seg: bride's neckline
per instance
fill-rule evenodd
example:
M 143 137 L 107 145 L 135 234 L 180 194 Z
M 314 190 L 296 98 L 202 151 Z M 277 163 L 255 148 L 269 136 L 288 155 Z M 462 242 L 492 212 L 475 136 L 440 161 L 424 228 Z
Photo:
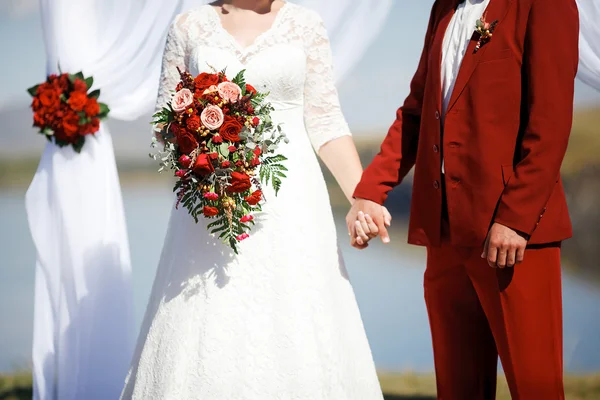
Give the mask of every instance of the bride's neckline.
M 205 5 L 210 9 L 212 14 L 215 19 L 215 22 L 218 28 L 229 40 L 240 53 L 244 53 L 248 52 L 256 46 L 269 34 L 278 28 L 279 25 L 284 14 L 290 5 L 289 1 L 284 1 L 283 4 L 277 12 L 270 27 L 256 36 L 248 46 L 242 45 L 224 26 L 221 17 L 213 5 Z

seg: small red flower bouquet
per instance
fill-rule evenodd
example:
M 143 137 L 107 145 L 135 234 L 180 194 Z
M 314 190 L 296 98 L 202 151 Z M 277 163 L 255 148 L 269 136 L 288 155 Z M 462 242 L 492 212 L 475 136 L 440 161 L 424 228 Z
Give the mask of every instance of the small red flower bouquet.
M 98 102 L 100 90 L 89 91 L 93 83 L 93 77 L 85 78 L 82 72 L 73 74 L 50 75 L 45 82 L 28 89 L 29 94 L 34 97 L 31 106 L 34 113 L 34 126 L 39 128 L 39 132 L 61 147 L 71 145 L 75 151 L 79 153 L 85 142 L 85 136 L 96 133 L 99 129 L 100 121 L 108 115 L 110 109 L 104 104 Z
M 170 102 L 160 111 L 155 114 L 153 124 L 156 129 L 153 148 L 162 143 L 163 150 L 150 155 L 161 163 L 159 172 L 166 169 L 173 170 L 177 178 L 174 190 L 178 196 L 177 206 L 183 204 L 197 223 L 200 216 L 215 220 L 206 227 L 211 233 L 217 235 L 237 253 L 237 243 L 248 238 L 251 227 L 254 223 L 253 212 L 260 211 L 263 198 L 262 185 L 272 185 L 277 195 L 287 170 L 283 164 L 287 157 L 276 153 L 281 142 L 289 142 L 280 127 L 274 125 L 271 119 L 272 106 L 265 100 L 268 93 L 260 93 L 244 80 L 244 70 L 230 81 L 225 72 L 203 73 L 194 78 L 190 73 L 179 71 L 181 79 Z

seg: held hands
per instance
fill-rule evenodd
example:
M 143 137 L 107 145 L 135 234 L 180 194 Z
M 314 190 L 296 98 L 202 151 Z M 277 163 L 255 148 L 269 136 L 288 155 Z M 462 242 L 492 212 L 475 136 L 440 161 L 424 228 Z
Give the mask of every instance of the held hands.
M 508 227 L 494 222 L 488 234 L 481 257 L 487 259 L 489 265 L 494 268 L 514 267 L 514 265 L 522 262 L 524 258 L 525 250 L 527 243 L 527 239 L 521 234 Z
M 348 230 L 351 240 L 351 245 L 359 250 L 368 247 L 368 242 L 375 237 L 380 236 L 383 243 L 388 244 L 390 240 L 387 229 L 391 224 L 392 217 L 386 208 L 372 201 L 361 199 L 356 199 L 351 209 L 346 218 Z

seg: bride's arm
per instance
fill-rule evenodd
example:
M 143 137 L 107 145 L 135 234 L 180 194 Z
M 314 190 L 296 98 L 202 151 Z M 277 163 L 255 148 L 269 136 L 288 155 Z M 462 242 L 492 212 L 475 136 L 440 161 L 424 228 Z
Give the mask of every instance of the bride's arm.
M 311 22 L 306 37 L 305 50 L 307 54 L 307 73 L 305 85 L 305 113 L 304 117 L 308 134 L 314 149 L 337 181 L 349 201 L 353 201 L 352 194 L 361 177 L 362 171 L 362 166 L 347 123 L 342 113 L 334 80 L 331 49 L 327 33 L 323 22 L 314 12 L 310 13 Z
M 156 113 L 164 107 L 166 107 L 171 98 L 180 79 L 177 69 L 178 67 L 183 70 L 187 68 L 187 56 L 184 23 L 187 18 L 187 15 L 179 15 L 172 23 L 169 29 L 163 54 L 161 72 L 155 109 Z M 156 126 L 159 131 L 163 126 Z

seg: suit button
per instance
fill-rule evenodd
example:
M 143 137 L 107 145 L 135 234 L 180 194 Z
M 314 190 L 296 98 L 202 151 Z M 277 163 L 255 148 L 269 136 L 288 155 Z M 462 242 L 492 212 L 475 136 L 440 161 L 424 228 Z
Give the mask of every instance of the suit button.
M 439 111 L 436 110 L 435 114 L 435 118 L 438 120 L 440 119 L 440 115 Z
M 438 181 L 437 180 L 433 182 L 433 186 L 435 189 L 439 189 L 440 185 Z
M 439 148 L 438 145 L 434 144 L 433 147 L 433 149 L 434 153 L 438 153 L 439 152 Z

